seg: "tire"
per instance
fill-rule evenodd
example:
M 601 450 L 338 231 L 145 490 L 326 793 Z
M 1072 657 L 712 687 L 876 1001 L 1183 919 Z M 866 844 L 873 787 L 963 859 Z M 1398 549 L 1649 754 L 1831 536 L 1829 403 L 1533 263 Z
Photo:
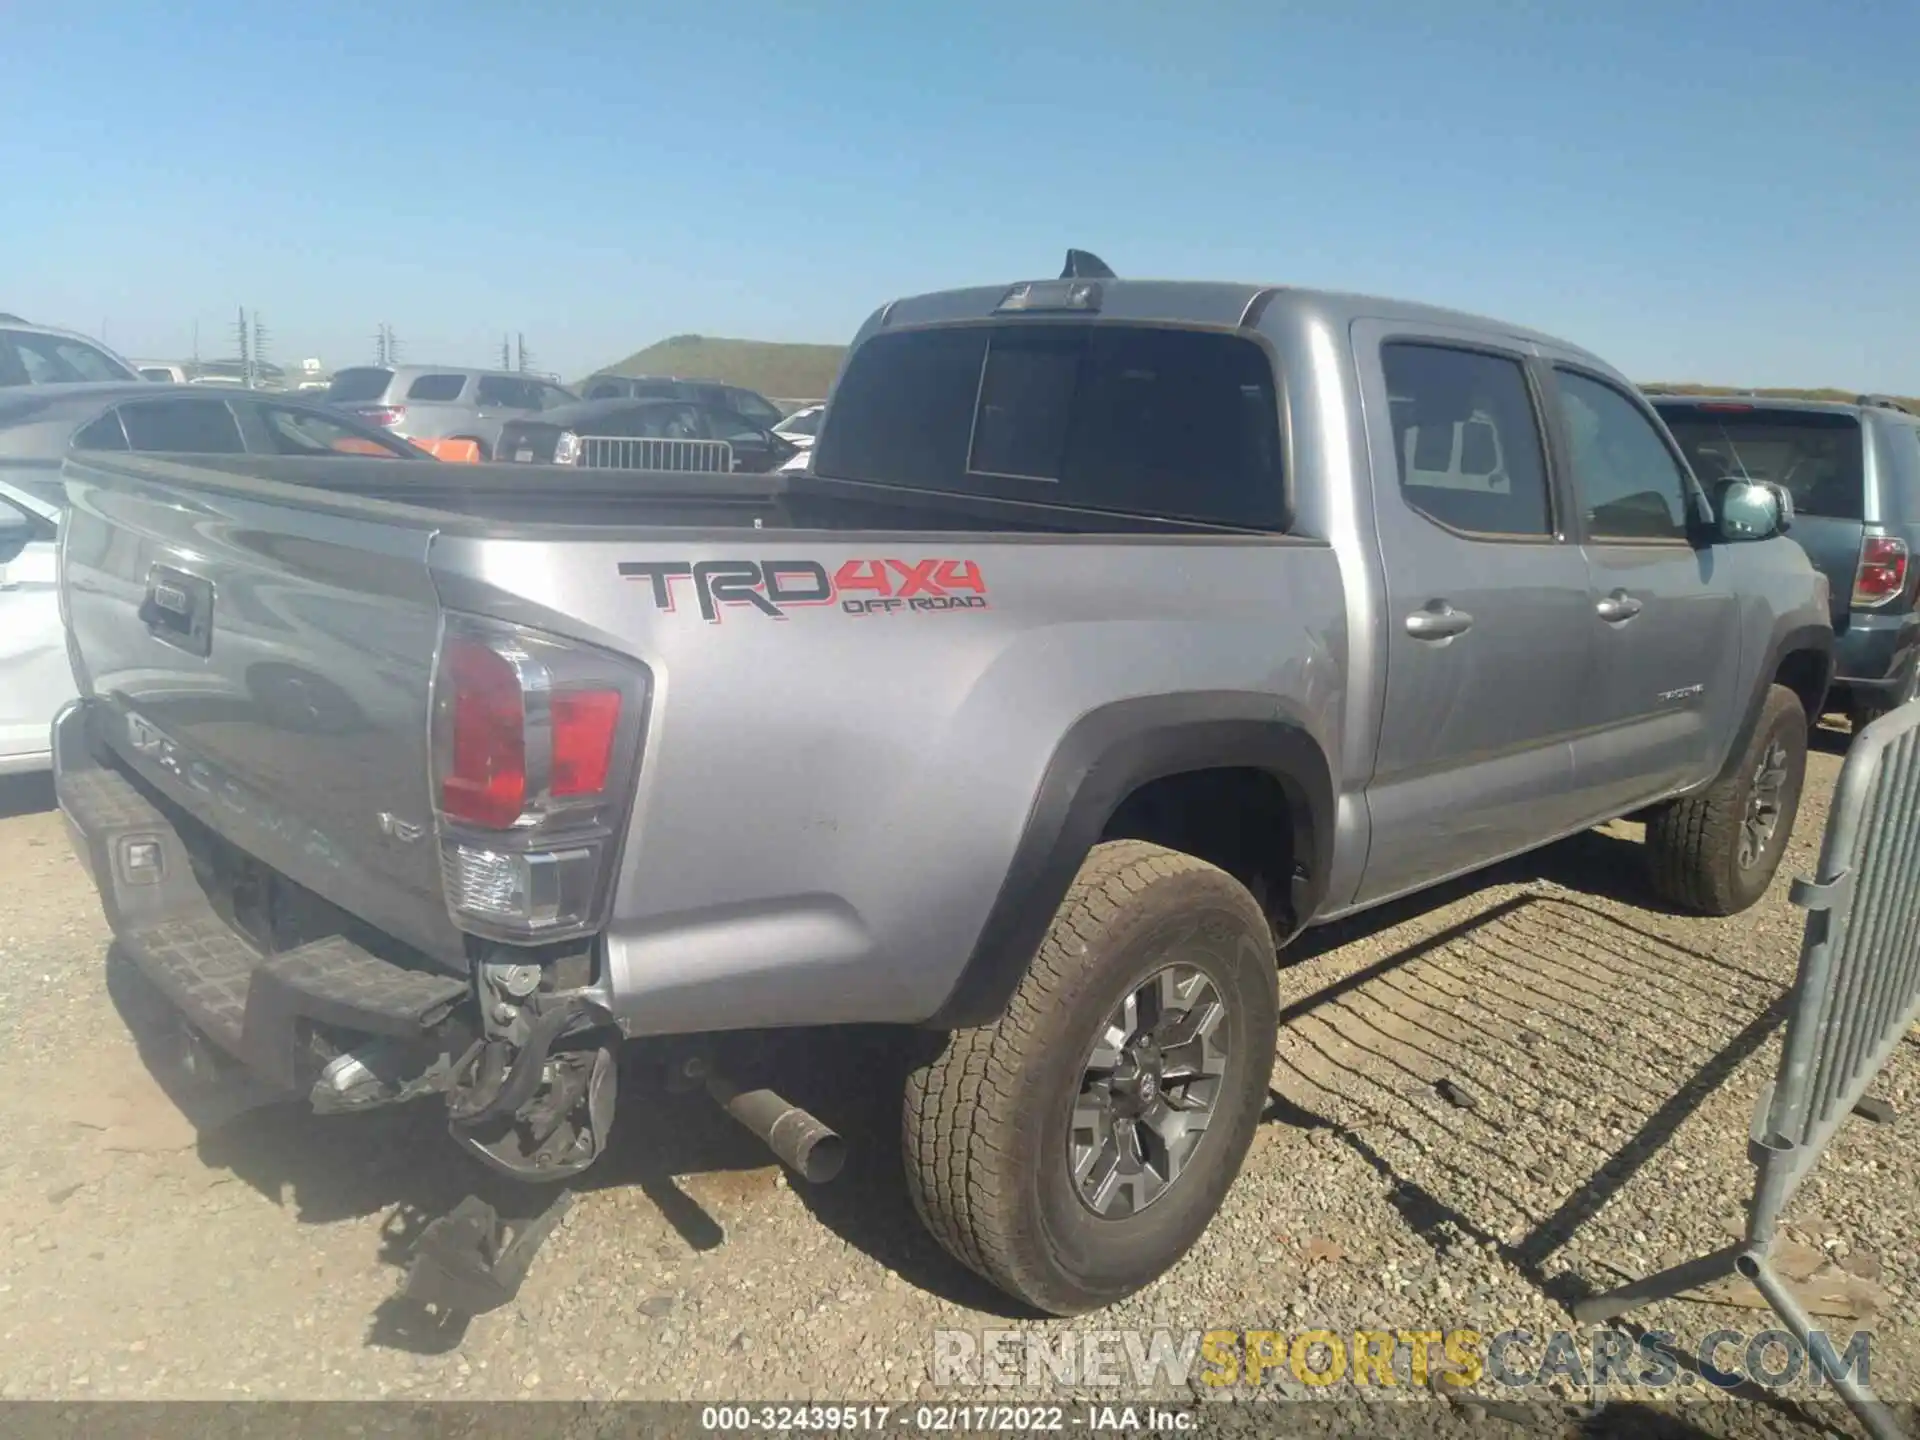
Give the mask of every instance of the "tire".
M 1193 857 L 1138 840 L 1096 846 L 1082 867 L 1006 1011 L 994 1025 L 950 1034 L 938 1055 L 908 1075 L 903 1113 L 903 1148 L 910 1194 L 925 1225 L 952 1255 L 1008 1294 L 1041 1312 L 1065 1316 L 1109 1305 L 1155 1280 L 1191 1248 L 1216 1213 L 1247 1152 L 1268 1091 L 1277 1025 L 1277 970 L 1268 920 L 1248 891 L 1224 871 Z M 1124 1130 L 1143 1136 L 1166 1169 L 1172 1144 L 1127 1120 L 1075 1130 L 1084 1080 L 1099 1072 L 1126 1094 L 1095 1110 L 1112 1118 L 1144 1105 L 1169 1128 L 1182 1127 L 1210 1098 L 1211 1110 L 1196 1139 L 1178 1139 L 1186 1159 L 1163 1189 L 1151 1194 L 1159 1175 L 1112 1165 Z M 1148 1042 L 1106 1052 L 1123 1057 L 1110 1067 L 1094 1046 L 1130 995 L 1142 1030 L 1150 1028 L 1149 1008 L 1184 1021 L 1160 1037 L 1175 1042 L 1158 1058 Z M 1069 1152 L 1076 1139 L 1091 1162 L 1087 1186 L 1117 1167 L 1108 1189 L 1084 1199 Z M 1195 1020 L 1221 1011 L 1208 1033 L 1225 1053 L 1196 1068 Z M 1136 1059 L 1159 1083 L 1134 1080 Z
M 1706 915 L 1725 916 L 1747 910 L 1770 885 L 1791 834 L 1804 782 L 1808 739 L 1807 720 L 1799 699 L 1786 686 L 1771 686 L 1753 733 L 1741 755 L 1706 789 L 1660 807 L 1646 826 L 1653 889 L 1666 901 Z M 1764 769 L 1777 774 L 1771 824 L 1762 842 L 1743 846 L 1748 819 L 1760 820 L 1755 793 Z

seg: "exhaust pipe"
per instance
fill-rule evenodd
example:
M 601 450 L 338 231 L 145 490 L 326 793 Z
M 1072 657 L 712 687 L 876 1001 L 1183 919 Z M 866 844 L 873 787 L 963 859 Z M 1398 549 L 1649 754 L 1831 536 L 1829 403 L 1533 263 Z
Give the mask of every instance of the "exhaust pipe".
M 768 1088 L 742 1092 L 722 1076 L 710 1075 L 705 1082 L 709 1094 L 729 1115 L 763 1141 L 779 1160 L 811 1184 L 824 1184 L 840 1174 L 846 1156 L 843 1139 L 815 1117 Z

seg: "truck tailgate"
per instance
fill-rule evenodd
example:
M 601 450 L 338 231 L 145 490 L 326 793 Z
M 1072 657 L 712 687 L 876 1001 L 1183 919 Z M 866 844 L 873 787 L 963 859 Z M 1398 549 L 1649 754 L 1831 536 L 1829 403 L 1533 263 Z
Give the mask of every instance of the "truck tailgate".
M 62 586 L 75 669 L 83 694 L 94 696 L 92 743 L 235 846 L 341 908 L 450 966 L 461 965 L 461 941 L 444 908 L 433 827 L 428 748 L 430 683 L 439 627 L 439 606 L 426 559 L 432 516 L 415 526 L 363 517 L 353 498 L 277 487 L 273 500 L 192 485 L 196 472 L 160 461 L 104 459 L 68 467 Z

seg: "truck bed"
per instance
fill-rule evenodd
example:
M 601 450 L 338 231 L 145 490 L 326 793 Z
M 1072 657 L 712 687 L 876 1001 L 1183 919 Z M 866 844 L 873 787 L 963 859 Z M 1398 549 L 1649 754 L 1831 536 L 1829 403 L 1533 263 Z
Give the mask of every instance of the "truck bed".
M 332 502 L 304 495 L 302 505 L 367 515 L 382 513 L 368 506 L 406 506 L 419 519 L 477 534 L 476 521 L 507 525 L 835 530 L 968 530 L 1057 534 L 1239 535 L 1260 533 L 1179 520 L 848 482 L 805 474 L 723 475 L 493 463 L 468 465 L 391 464 L 346 458 L 235 456 L 192 457 L 190 465 L 155 459 L 89 459 L 84 470 L 190 481 L 195 487 L 246 495 L 272 494 L 285 485 L 324 493 Z

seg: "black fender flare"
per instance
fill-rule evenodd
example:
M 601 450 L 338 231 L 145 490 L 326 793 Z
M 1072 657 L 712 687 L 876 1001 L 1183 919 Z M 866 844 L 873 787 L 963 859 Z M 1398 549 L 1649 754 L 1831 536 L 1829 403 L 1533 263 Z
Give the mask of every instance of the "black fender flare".
M 1821 692 L 1810 718 L 1810 725 L 1817 724 L 1821 705 L 1831 687 L 1834 665 L 1834 637 L 1830 625 L 1804 624 L 1787 630 L 1775 637 L 1759 671 L 1744 714 L 1719 773 L 1736 764 L 1745 751 L 1757 726 L 1768 694 L 1787 656 L 1795 653 L 1808 652 L 1819 654 L 1823 664 Z
M 1301 718 L 1274 695 L 1235 691 L 1214 691 L 1137 697 L 1087 711 L 1062 737 L 1049 760 L 1003 883 L 961 975 L 939 1010 L 922 1023 L 928 1028 L 951 1029 L 990 1024 L 1004 1011 L 1082 864 L 1120 804 L 1142 784 L 1191 771 L 1225 768 L 1259 769 L 1273 776 L 1288 797 L 1294 833 L 1290 904 L 1297 924 L 1304 924 L 1319 908 L 1328 882 L 1335 829 L 1334 788 L 1329 761 Z

